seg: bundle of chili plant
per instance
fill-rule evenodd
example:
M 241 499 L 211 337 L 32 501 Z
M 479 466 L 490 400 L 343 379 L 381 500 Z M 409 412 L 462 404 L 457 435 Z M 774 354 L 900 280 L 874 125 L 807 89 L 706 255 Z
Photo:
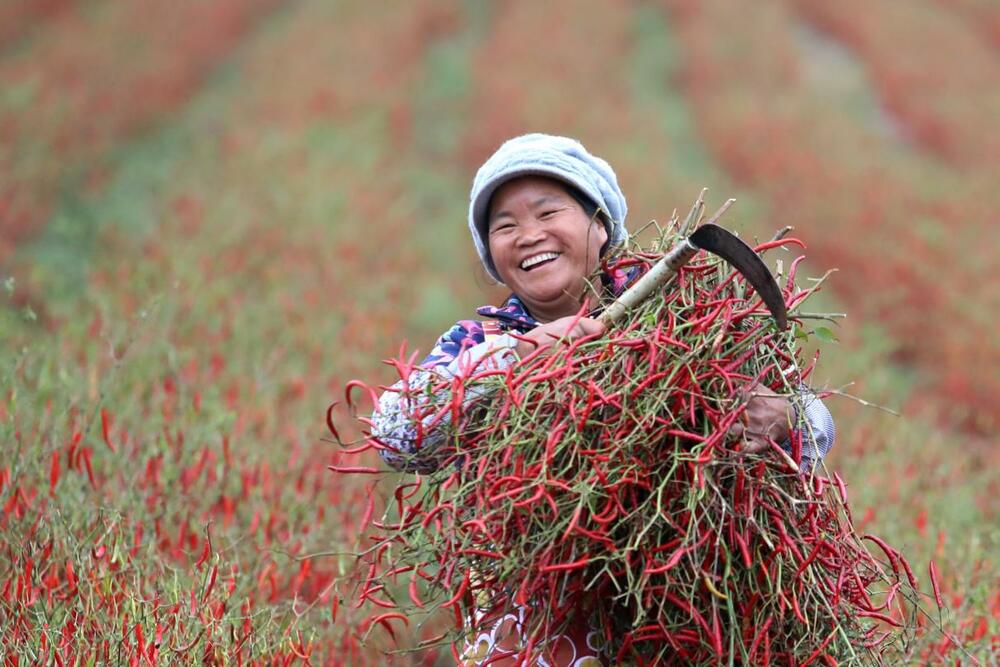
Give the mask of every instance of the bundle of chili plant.
M 456 634 L 443 637 L 458 654 L 463 636 L 472 640 L 508 614 L 519 619 L 520 657 L 543 654 L 549 642 L 572 624 L 587 623 L 615 664 L 749 664 L 831 662 L 879 663 L 883 651 L 908 637 L 916 585 L 905 557 L 875 536 L 860 536 L 854 531 L 844 482 L 821 465 L 809 466 L 809 425 L 800 416 L 787 443 L 771 442 L 771 451 L 749 454 L 728 435 L 756 389 L 764 386 L 786 397 L 800 409 L 816 396 L 805 389 L 817 357 L 804 361 L 798 345 L 814 331 L 802 305 L 823 281 L 801 289 L 795 281 L 800 255 L 780 278 L 791 326 L 779 331 L 756 294 L 735 271 L 714 256 L 699 254 L 662 289 L 604 334 L 540 349 L 508 368 L 468 367 L 454 378 L 417 382 L 412 359 L 392 362 L 406 381 L 418 440 L 435 431 L 436 472 L 404 480 L 391 495 L 385 515 L 370 525 L 355 603 L 373 605 L 372 623 L 390 628 L 422 610 L 444 610 L 454 617 Z M 700 199 L 684 224 L 675 219 L 647 249 L 632 248 L 606 261 L 604 271 L 641 273 L 703 216 Z M 755 249 L 804 247 L 799 240 L 778 238 Z M 374 437 L 353 451 L 390 446 Z

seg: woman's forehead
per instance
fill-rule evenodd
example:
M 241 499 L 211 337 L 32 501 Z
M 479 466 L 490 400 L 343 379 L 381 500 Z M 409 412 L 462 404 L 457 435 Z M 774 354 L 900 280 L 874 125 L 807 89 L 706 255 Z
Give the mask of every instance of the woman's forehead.
M 490 200 L 489 214 L 490 218 L 501 212 L 500 209 L 513 199 L 524 196 L 528 196 L 530 205 L 537 205 L 550 200 L 565 201 L 569 196 L 563 183 L 558 180 L 542 176 L 521 176 L 506 182 L 497 189 Z

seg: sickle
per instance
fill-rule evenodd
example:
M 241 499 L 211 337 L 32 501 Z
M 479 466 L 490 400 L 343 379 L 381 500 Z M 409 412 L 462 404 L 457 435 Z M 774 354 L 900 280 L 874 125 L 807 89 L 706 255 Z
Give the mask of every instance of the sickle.
M 677 244 L 631 287 L 627 290 L 597 318 L 607 326 L 616 322 L 630 309 L 643 301 L 667 281 L 700 250 L 710 252 L 724 259 L 740 272 L 761 297 L 781 330 L 787 328 L 787 311 L 780 289 L 764 262 L 754 250 L 739 238 L 724 228 L 709 222 L 698 228 L 687 238 Z

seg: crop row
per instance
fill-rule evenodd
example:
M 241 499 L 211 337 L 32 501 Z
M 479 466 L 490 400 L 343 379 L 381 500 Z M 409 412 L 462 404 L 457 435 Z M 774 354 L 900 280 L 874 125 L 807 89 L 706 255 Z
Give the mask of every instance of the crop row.
M 942 406 L 969 429 L 983 431 L 996 421 L 1000 384 L 988 374 L 966 372 L 970 369 L 989 367 L 1000 358 L 1000 347 L 990 342 L 986 314 L 996 308 L 996 297 L 989 288 L 991 244 L 982 240 L 996 200 L 984 174 L 976 178 L 956 175 L 899 147 L 810 89 L 802 68 L 803 57 L 794 16 L 779 2 L 755 7 L 753 16 L 713 3 L 668 2 L 686 50 L 685 84 L 697 112 L 700 127 L 714 155 L 736 179 L 768 197 L 775 220 L 794 225 L 813 243 L 809 254 L 823 264 L 842 269 L 833 284 L 847 302 L 860 305 L 859 315 L 883 322 L 895 338 L 897 360 L 914 365 L 930 379 L 924 404 Z M 713 36 L 720 30 L 734 36 L 724 45 Z
M 14 245 L 37 233 L 59 202 L 77 188 L 98 190 L 108 175 L 112 150 L 185 104 L 218 63 L 228 56 L 259 17 L 276 4 L 273 0 L 225 0 L 211 3 L 185 1 L 168 4 L 150 1 L 61 7 L 58 3 L 12 3 L 21 13 L 17 21 L 25 43 L 0 55 L 0 81 L 5 89 L 0 108 L 0 258 L 7 259 Z M 27 32 L 29 23 L 50 12 L 50 20 Z
M 989 0 L 937 0 L 940 5 L 950 10 L 959 12 L 963 18 L 979 30 L 996 49 L 1000 49 L 1000 7 Z
M 75 4 L 74 0 L 27 0 L 16 3 L 5 3 L 0 9 L 0 50 L 14 47 L 20 39 L 24 39 L 31 31 L 50 19 L 71 8 Z
M 878 3 L 874 5 L 854 1 L 829 3 L 812 0 L 794 0 L 793 4 L 805 18 L 849 45 L 864 59 L 886 108 L 903 122 L 915 141 L 959 166 L 972 170 L 995 170 L 1000 154 L 1000 140 L 992 129 L 1000 112 L 1000 62 L 994 49 L 980 38 L 976 24 L 934 2 Z
M 449 13 L 425 3 L 394 13 L 391 22 L 359 4 L 333 7 L 302 4 L 273 31 L 244 46 L 236 78 L 213 86 L 189 113 L 178 113 L 170 147 L 128 154 L 89 205 L 95 219 L 117 218 L 100 228 L 85 288 L 77 299 L 50 302 L 48 332 L 29 322 L 18 326 L 32 349 L 11 372 L 13 387 L 3 400 L 4 441 L 22 453 L 2 473 L 4 567 L 0 571 L 0 611 L 6 628 L 2 653 L 33 661 L 85 664 L 89 656 L 103 662 L 153 661 L 284 663 L 305 660 L 371 665 L 353 609 L 339 605 L 352 559 L 345 553 L 360 547 L 356 520 L 370 498 L 375 510 L 385 501 L 362 485 L 342 483 L 325 467 L 340 460 L 336 446 L 321 439 L 325 406 L 353 373 L 371 373 L 397 344 L 414 294 L 397 276 L 426 270 L 416 249 L 396 247 L 411 221 L 396 147 L 407 143 L 386 131 L 408 115 L 409 98 L 420 82 L 424 51 L 450 22 Z M 338 25 L 342 39 L 324 37 L 323 26 Z M 223 129 L 207 140 L 203 122 Z M 360 67 L 329 66 L 357 58 Z M 373 647 L 385 643 L 376 630 Z

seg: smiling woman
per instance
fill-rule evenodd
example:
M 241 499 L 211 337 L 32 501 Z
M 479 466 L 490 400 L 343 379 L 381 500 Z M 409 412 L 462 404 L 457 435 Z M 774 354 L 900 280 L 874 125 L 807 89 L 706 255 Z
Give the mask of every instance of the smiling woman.
M 440 379 L 471 377 L 470 370 L 506 369 L 534 350 L 604 332 L 604 325 L 598 320 L 600 291 L 616 295 L 624 289 L 630 277 L 622 272 L 599 272 L 601 257 L 611 248 L 626 242 L 626 203 L 612 168 L 573 139 L 531 133 L 506 142 L 478 171 L 472 187 L 468 227 L 486 271 L 513 291 L 502 307 L 484 306 L 477 311 L 485 320 L 461 320 L 445 333 L 417 370 L 382 394 L 372 422 L 372 433 L 383 459 L 395 468 L 421 472 L 435 471 L 441 459 L 448 417 L 434 422 L 416 423 L 425 401 L 451 399 L 420 390 Z M 736 435 L 745 439 L 744 451 L 761 451 L 768 447 L 768 437 L 780 442 L 788 437 L 790 424 L 799 423 L 788 399 L 760 390 L 747 406 L 747 420 Z M 465 665 L 514 664 L 514 657 L 521 649 L 521 619 L 508 615 L 474 636 L 466 647 Z M 548 637 L 535 664 L 553 666 L 606 664 L 597 646 L 597 637 L 582 617 L 564 636 Z M 806 399 L 804 403 L 803 458 L 805 467 L 826 454 L 833 442 L 834 428 L 829 413 L 819 399 Z M 466 399 L 481 398 L 484 392 L 467 391 Z
M 493 195 L 488 222 L 488 246 L 493 263 L 503 282 L 522 298 L 530 312 L 542 323 L 577 313 L 584 298 L 587 278 L 598 264 L 601 250 L 609 238 L 603 222 L 587 214 L 577 199 L 571 196 L 566 188 L 553 179 L 528 175 L 504 183 Z

